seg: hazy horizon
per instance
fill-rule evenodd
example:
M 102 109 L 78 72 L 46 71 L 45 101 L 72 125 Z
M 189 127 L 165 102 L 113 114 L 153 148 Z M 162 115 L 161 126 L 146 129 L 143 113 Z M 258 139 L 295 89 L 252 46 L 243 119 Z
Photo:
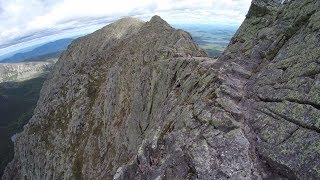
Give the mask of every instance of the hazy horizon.
M 129 16 L 135 17 L 147 21 L 154 15 L 158 15 L 171 24 L 197 24 L 228 25 L 239 26 L 244 19 L 251 2 L 251 0 L 227 0 L 223 1 L 217 0 L 186 0 L 182 1 L 166 0 L 140 0 L 132 2 L 127 0 L 109 1 L 94 0 L 90 1 L 80 0 L 34 0 L 26 2 L 22 0 L 8 1 L 0 0 L 0 56 L 35 45 L 73 36 L 77 36 L 90 33 L 122 17 Z

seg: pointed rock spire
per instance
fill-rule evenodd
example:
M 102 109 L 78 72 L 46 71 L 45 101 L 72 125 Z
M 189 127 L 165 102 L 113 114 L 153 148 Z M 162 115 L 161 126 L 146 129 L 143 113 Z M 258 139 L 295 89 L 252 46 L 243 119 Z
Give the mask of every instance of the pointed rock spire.
M 170 27 L 171 29 L 171 26 L 164 20 L 160 17 L 160 16 L 156 15 L 152 17 L 149 22 L 149 25 L 157 27 L 163 26 L 166 27 Z

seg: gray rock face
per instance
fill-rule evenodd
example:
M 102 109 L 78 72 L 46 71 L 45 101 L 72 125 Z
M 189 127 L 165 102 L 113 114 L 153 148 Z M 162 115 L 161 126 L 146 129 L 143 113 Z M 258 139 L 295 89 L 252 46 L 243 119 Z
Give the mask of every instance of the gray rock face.
M 318 84 L 319 78 L 319 34 L 319 1 L 309 0 L 305 1 L 286 1 L 281 5 L 270 2 L 257 2 L 252 4 L 247 18 L 234 38 L 228 49 L 221 58 L 225 61 L 235 61 L 252 74 L 244 87 L 245 95 L 240 105 L 244 110 L 245 119 L 252 129 L 257 140 L 255 145 L 258 156 L 276 172 L 290 179 L 319 179 L 320 175 L 319 126 L 320 113 L 319 108 L 319 88 Z
M 319 147 L 319 121 L 320 117 L 318 101 L 319 97 L 318 77 L 319 39 L 319 2 L 315 0 L 299 1 L 269 1 L 255 0 L 252 5 L 245 20 L 225 52 L 218 60 L 210 59 L 193 41 L 188 33 L 172 28 L 157 15 L 146 23 L 130 18 L 125 18 L 94 33 L 74 41 L 59 60 L 44 86 L 34 116 L 17 137 L 15 144 L 15 158 L 7 167 L 3 179 L 142 179 L 319 179 L 320 154 Z
M 243 103 L 247 110 L 246 116 L 247 122 L 251 125 L 257 136 L 257 152 L 262 159 L 266 160 L 269 165 L 276 171 L 290 179 L 320 179 L 320 153 L 319 149 L 320 135 L 319 86 L 319 81 L 320 33 L 319 14 L 320 1 L 307 0 L 305 1 L 285 1 L 284 5 L 274 9 L 270 8 L 267 12 L 268 16 L 248 18 L 242 27 L 247 24 L 258 23 L 254 26 L 260 28 L 255 31 L 253 30 L 256 36 L 250 40 L 243 36 L 245 32 L 240 30 L 232 42 L 239 41 L 233 45 L 239 47 L 249 44 L 254 48 L 246 50 L 242 48 L 243 51 L 238 51 L 239 54 L 247 54 L 242 61 L 247 70 L 255 72 L 250 79 L 246 87 L 246 99 Z

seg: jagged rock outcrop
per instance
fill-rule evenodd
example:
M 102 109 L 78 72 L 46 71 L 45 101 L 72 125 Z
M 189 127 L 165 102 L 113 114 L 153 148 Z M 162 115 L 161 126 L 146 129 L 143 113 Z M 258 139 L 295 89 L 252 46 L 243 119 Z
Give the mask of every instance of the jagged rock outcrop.
M 17 137 L 15 144 L 15 158 L 8 166 L 5 172 L 4 179 L 143 179 L 319 179 L 320 160 L 319 143 L 319 89 L 318 85 L 319 31 L 319 4 L 318 0 L 292 1 L 255 0 L 252 4 L 246 19 L 222 56 L 217 60 L 209 58 L 193 41 L 188 33 L 172 28 L 157 15 L 146 23 L 130 18 L 125 18 L 98 31 L 73 42 L 59 60 L 44 86 L 34 116 Z

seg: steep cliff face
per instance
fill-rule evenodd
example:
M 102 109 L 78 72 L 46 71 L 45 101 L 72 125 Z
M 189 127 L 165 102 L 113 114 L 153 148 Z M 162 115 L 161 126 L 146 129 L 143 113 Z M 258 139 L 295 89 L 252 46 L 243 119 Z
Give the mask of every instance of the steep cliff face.
M 172 28 L 157 15 L 146 23 L 130 18 L 125 18 L 94 33 L 73 42 L 59 60 L 43 88 L 34 116 L 17 137 L 15 144 L 15 158 L 8 166 L 5 172 L 4 179 L 155 179 L 268 179 L 272 178 L 309 179 L 320 179 L 319 122 L 320 115 L 319 108 L 318 66 L 319 50 L 319 4 L 318 0 L 292 1 L 284 1 L 258 0 L 253 2 L 247 17 L 225 52 L 218 60 L 210 59 L 193 41 L 188 33 Z
M 258 154 L 272 169 L 290 179 L 320 179 L 320 153 L 319 149 L 320 135 L 320 103 L 319 98 L 320 92 L 319 79 L 320 68 L 319 64 L 320 50 L 320 18 L 320 1 L 312 0 L 299 1 L 282 1 L 281 4 L 274 1 L 254 1 L 245 21 L 237 33 L 228 49 L 221 58 L 225 63 L 223 68 L 227 69 L 231 62 L 235 62 L 242 66 L 245 70 L 250 72 L 251 76 L 244 87 L 244 97 L 240 104 L 246 123 L 250 125 L 257 139 L 255 144 Z

